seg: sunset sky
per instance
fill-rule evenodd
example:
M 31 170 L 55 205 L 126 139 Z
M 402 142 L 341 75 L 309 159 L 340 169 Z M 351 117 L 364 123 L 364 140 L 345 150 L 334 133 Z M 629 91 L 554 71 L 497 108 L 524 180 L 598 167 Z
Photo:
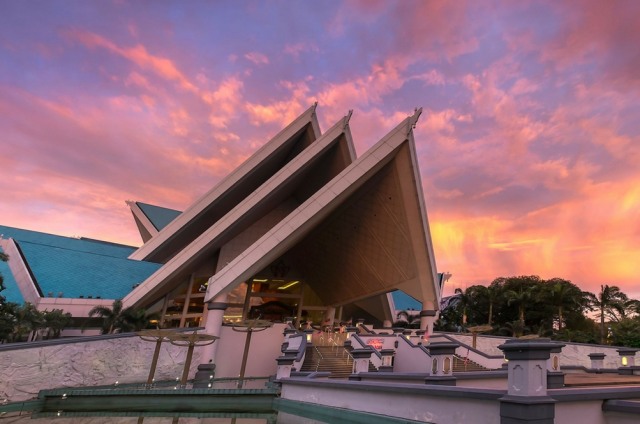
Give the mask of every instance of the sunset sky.
M 444 294 L 501 276 L 532 274 L 569 279 L 584 290 L 597 291 L 600 284 L 619 285 L 629 296 L 640 297 L 640 1 L 264 1 L 0 1 L 0 224 L 69 236 L 83 236 L 136 245 L 142 244 L 125 200 L 135 200 L 181 210 L 214 185 L 301 112 L 317 101 L 323 131 L 352 108 L 351 128 L 359 155 L 417 107 L 424 107 L 415 135 L 438 270 L 453 273 Z

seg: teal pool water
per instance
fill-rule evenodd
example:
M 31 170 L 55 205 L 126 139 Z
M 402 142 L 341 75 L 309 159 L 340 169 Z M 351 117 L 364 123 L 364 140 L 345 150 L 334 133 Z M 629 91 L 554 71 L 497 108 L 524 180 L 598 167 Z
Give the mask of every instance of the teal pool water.
M 0 406 L 0 423 L 33 424 L 41 423 L 98 424 L 109 423 L 120 424 L 158 424 L 162 423 L 191 424 L 306 424 L 336 423 L 357 424 L 386 424 L 417 423 L 417 421 L 403 419 L 282 399 L 278 387 L 265 385 L 261 388 L 249 389 L 202 389 L 166 388 L 114 387 L 70 388 L 41 391 L 36 400 Z
M 0 413 L 0 422 L 20 424 L 34 423 L 75 424 L 161 424 L 165 423 L 190 424 L 341 424 L 405 424 L 418 423 L 418 421 L 408 420 L 341 409 L 324 407 L 277 398 L 273 400 L 271 409 L 267 411 L 251 412 L 193 412 L 165 413 L 149 411 L 144 413 L 104 411 L 92 413 L 86 412 L 69 412 L 62 410 L 56 412 L 36 413 L 25 411 L 17 411 Z

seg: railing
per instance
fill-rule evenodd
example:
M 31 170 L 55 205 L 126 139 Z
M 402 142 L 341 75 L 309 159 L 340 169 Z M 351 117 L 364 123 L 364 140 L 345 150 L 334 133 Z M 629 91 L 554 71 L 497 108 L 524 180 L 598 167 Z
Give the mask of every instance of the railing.
M 316 371 L 318 371 L 319 367 L 321 362 L 324 358 L 317 346 L 314 346 L 314 348 L 318 356 L 318 360 L 316 364 Z

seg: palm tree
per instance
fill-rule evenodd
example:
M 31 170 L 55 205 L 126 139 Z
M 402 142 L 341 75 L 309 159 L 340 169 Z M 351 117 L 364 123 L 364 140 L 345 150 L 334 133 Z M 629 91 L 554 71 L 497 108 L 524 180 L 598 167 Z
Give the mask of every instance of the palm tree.
M 462 326 L 464 327 L 467 323 L 467 309 L 470 303 L 470 296 L 466 292 L 459 288 L 455 288 L 454 294 L 459 298 L 457 306 L 462 312 Z
M 88 314 L 89 317 L 97 316 L 103 318 L 102 333 L 105 334 L 112 334 L 117 329 L 122 328 L 123 314 L 123 306 L 121 300 L 117 298 L 113 303 L 111 308 L 104 306 L 96 306 L 91 309 Z
M 520 323 L 522 328 L 524 328 L 525 322 L 525 309 L 527 304 L 532 300 L 534 296 L 533 291 L 533 287 L 526 287 L 522 286 L 517 290 L 509 290 L 505 292 L 505 296 L 507 300 L 507 306 L 516 305 L 518 309 L 518 315 Z
M 623 313 L 625 304 L 629 299 L 617 286 L 601 285 L 601 289 L 597 296 L 592 293 L 584 292 L 588 300 L 589 309 L 598 311 L 597 315 L 600 320 L 600 343 L 604 344 L 606 340 L 605 317 L 615 320 L 619 314 Z
M 14 331 L 17 322 L 16 319 L 18 307 L 17 303 L 7 302 L 0 302 L 0 343 L 7 341 L 9 341 Z
M 47 338 L 56 338 L 60 337 L 61 332 L 65 327 L 71 323 L 72 319 L 71 313 L 65 313 L 60 309 L 55 309 L 51 311 L 45 311 L 44 316 L 45 325 L 47 329 Z
M 488 325 L 492 325 L 493 313 L 494 306 L 499 300 L 501 295 L 501 291 L 499 286 L 491 285 L 487 287 L 487 295 L 489 303 L 488 321 Z
M 500 299 L 502 288 L 499 284 L 495 282 L 495 280 L 488 286 L 475 286 L 479 296 L 480 295 L 485 299 L 488 304 L 488 308 L 487 325 L 492 325 L 493 319 L 494 308 Z
M 139 331 L 149 327 L 151 321 L 157 318 L 157 314 L 148 314 L 146 309 L 142 308 L 139 309 L 130 307 L 125 309 L 124 309 L 122 314 L 123 316 L 121 331 Z
M 122 300 L 118 299 L 113 302 L 112 308 L 100 306 L 93 307 L 89 312 L 89 317 L 98 316 L 103 318 L 103 326 L 102 330 L 103 334 L 112 334 L 117 330 L 125 332 L 128 331 L 137 331 L 148 327 L 150 322 L 155 316 L 147 314 L 146 310 L 132 307 L 123 308 Z
M 582 309 L 583 305 L 583 292 L 569 281 L 558 278 L 548 280 L 547 293 L 549 303 L 558 311 L 558 331 L 562 331 L 564 322 L 564 311 L 567 309 Z
M 38 329 L 42 328 L 44 321 L 44 316 L 42 312 L 38 311 L 34 305 L 26 301 L 24 304 L 16 308 L 15 313 L 15 325 L 13 331 L 14 340 L 20 341 L 27 335 L 27 341 L 34 340 Z
M 524 321 L 516 320 L 517 321 L 508 322 L 504 324 L 504 326 L 500 328 L 500 330 L 509 334 L 513 337 L 521 337 L 524 333 L 526 329 L 524 325 Z

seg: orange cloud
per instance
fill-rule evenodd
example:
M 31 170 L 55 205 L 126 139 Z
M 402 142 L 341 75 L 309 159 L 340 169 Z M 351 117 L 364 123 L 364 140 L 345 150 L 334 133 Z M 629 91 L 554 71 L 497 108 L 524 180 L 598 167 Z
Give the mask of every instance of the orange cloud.
M 314 102 L 308 98 L 309 88 L 305 82 L 299 82 L 295 83 L 287 81 L 279 83 L 290 92 L 289 98 L 284 100 L 273 102 L 266 104 L 260 104 L 248 102 L 245 106 L 246 110 L 249 114 L 252 125 L 258 125 L 268 123 L 279 123 L 285 126 L 290 122 L 304 110 Z
M 637 261 L 640 251 L 637 241 L 640 234 L 640 192 L 636 180 L 631 179 L 625 181 L 596 185 L 588 193 L 527 214 L 516 219 L 487 216 L 472 218 L 448 213 L 430 211 L 431 228 L 439 269 L 453 272 L 453 287 L 489 282 L 499 276 L 522 274 L 537 274 L 544 278 L 572 276 L 574 282 L 584 289 L 594 291 L 603 283 L 617 284 L 627 288 L 628 294 L 638 297 L 640 291 L 634 285 L 637 280 Z
M 144 69 L 150 70 L 159 76 L 165 79 L 177 82 L 179 86 L 188 91 L 197 92 L 197 89 L 170 59 L 153 55 L 142 45 L 137 45 L 130 48 L 122 48 L 104 37 L 88 31 L 74 29 L 65 31 L 67 36 L 91 48 L 99 47 L 121 56 L 131 61 Z

